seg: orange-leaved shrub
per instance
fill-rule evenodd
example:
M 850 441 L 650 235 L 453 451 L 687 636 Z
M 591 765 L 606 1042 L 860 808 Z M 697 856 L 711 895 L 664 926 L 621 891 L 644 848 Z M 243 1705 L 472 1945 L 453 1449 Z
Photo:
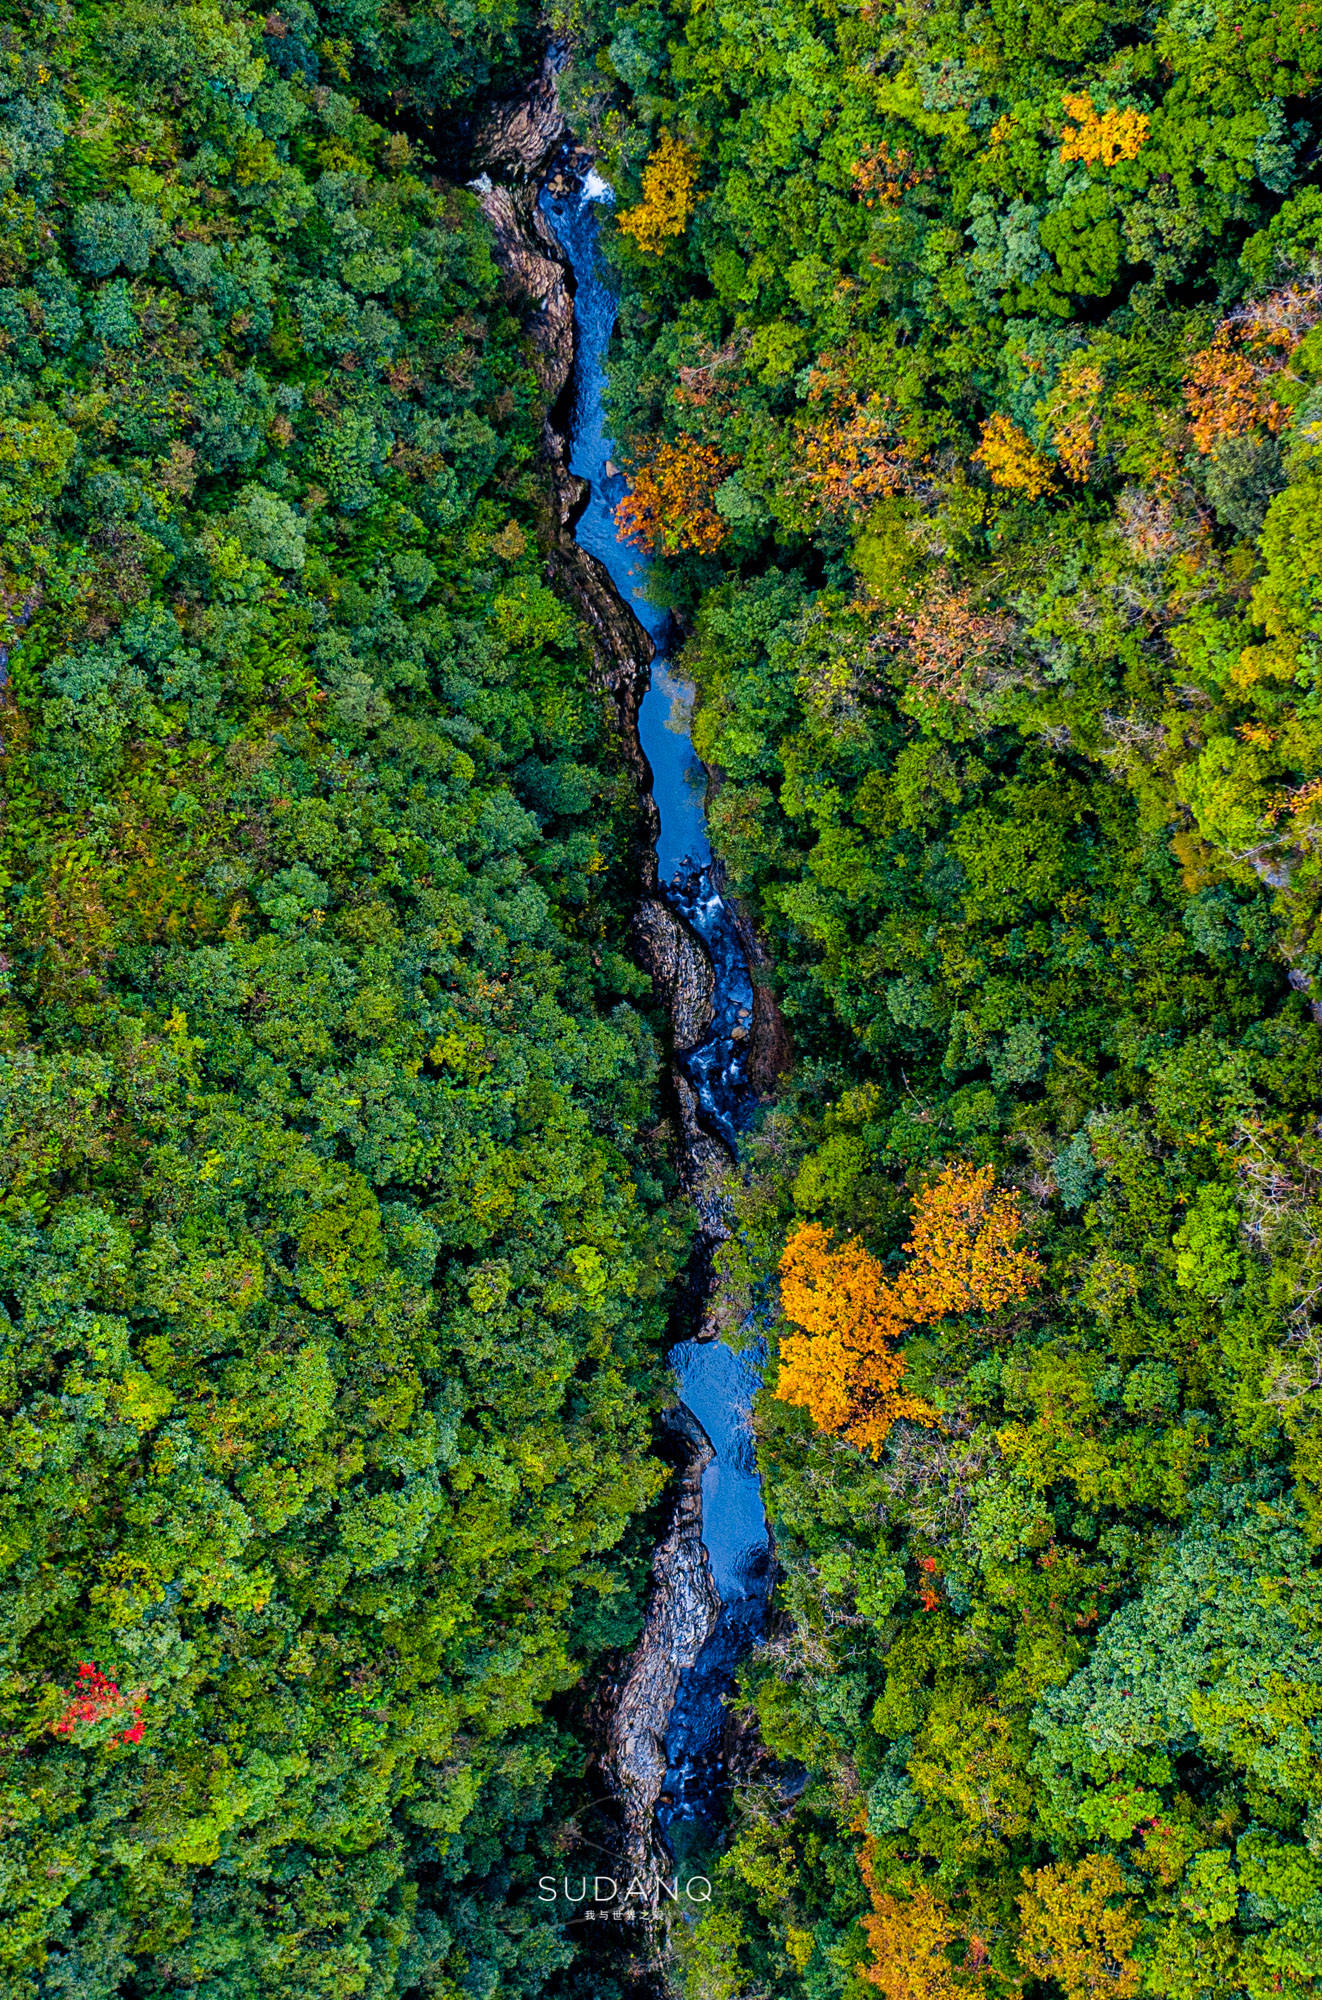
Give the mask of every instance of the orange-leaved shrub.
M 935 170 L 931 167 L 917 169 L 911 152 L 904 148 L 893 150 L 884 140 L 865 149 L 850 169 L 854 192 L 868 208 L 877 203 L 884 207 L 896 207 L 904 194 L 924 181 L 933 178 Z
M 902 444 L 897 439 L 893 420 L 879 398 L 865 404 L 851 403 L 816 418 L 798 432 L 799 455 L 794 479 L 809 489 L 819 504 L 827 510 L 846 510 L 883 496 L 892 496 L 913 482 L 914 467 Z
M 906 1329 L 970 1310 L 993 1311 L 1028 1292 L 1039 1280 L 1041 1270 L 1033 1253 L 1019 1243 L 1020 1215 L 1016 1196 L 995 1186 L 993 1169 L 950 1165 L 919 1195 L 904 1269 L 892 1278 L 858 1238 L 832 1249 L 830 1233 L 814 1222 L 797 1226 L 780 1259 L 782 1310 L 794 1328 L 782 1340 L 776 1394 L 780 1400 L 808 1409 L 816 1424 L 877 1455 L 897 1418 L 932 1419 L 929 1406 L 900 1387 L 908 1362 L 897 1342 Z
M 951 589 L 941 571 L 928 577 L 926 589 L 883 626 L 880 638 L 903 651 L 911 666 L 909 686 L 919 694 L 953 704 L 967 704 L 973 692 L 992 681 L 997 660 L 1004 656 L 1014 637 L 1013 621 L 1000 612 L 982 611 L 974 607 L 970 589 Z

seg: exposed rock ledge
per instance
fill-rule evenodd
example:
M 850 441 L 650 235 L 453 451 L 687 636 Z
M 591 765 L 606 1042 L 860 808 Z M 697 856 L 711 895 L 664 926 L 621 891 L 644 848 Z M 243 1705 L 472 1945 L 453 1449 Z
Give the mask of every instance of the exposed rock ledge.
M 470 171 L 476 174 L 486 173 L 515 184 L 539 181 L 552 155 L 566 140 L 567 126 L 558 101 L 558 77 L 564 61 L 563 51 L 553 45 L 546 50 L 537 78 L 532 85 L 514 97 L 497 101 L 487 108 L 474 127 L 469 148 Z
M 625 1843 L 621 1864 L 630 1876 L 642 1879 L 668 1873 L 671 1865 L 656 1833 L 656 1810 L 667 1770 L 664 1737 L 682 1671 L 693 1666 L 715 1625 L 720 1606 L 702 1539 L 702 1475 L 715 1456 L 704 1431 L 682 1404 L 666 1413 L 665 1424 L 681 1462 L 673 1515 L 665 1535 L 656 1550 L 652 1567 L 656 1585 L 649 1597 L 644 1626 L 607 1725 L 606 1758 L 623 1808 Z
M 714 974 L 709 955 L 695 934 L 677 919 L 670 907 L 655 897 L 646 897 L 639 906 L 634 925 L 638 953 L 669 1016 L 676 1054 L 683 1054 L 699 1046 L 711 1022 Z
M 548 402 L 554 404 L 563 392 L 572 369 L 574 346 L 572 297 L 556 240 L 538 206 L 535 186 L 511 187 L 482 175 L 469 184 L 494 231 L 496 260 L 507 290 L 533 308 L 525 323 L 531 338 L 533 364 Z

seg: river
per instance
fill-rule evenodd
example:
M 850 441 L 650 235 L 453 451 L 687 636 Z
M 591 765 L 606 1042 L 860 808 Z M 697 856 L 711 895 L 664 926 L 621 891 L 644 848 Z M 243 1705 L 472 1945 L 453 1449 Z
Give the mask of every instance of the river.
M 653 558 L 619 541 L 613 512 L 628 486 L 616 467 L 604 408 L 605 358 L 616 316 L 616 301 L 598 253 L 598 212 L 611 190 L 591 172 L 578 189 L 563 195 L 543 193 L 540 204 L 573 269 L 576 347 L 569 434 L 571 471 L 589 482 L 590 496 L 574 528 L 579 544 L 597 558 L 654 643 L 649 688 L 640 706 L 639 733 L 660 820 L 656 848 L 660 894 L 701 939 L 714 967 L 711 1029 L 697 1048 L 678 1060 L 698 1099 L 700 1123 L 734 1155 L 755 1101 L 748 1074 L 754 992 L 747 957 L 709 845 L 705 812 L 706 776 L 688 733 L 692 694 L 670 659 L 674 621 L 645 594 Z M 665 1735 L 667 1774 L 657 1814 L 658 1826 L 674 1853 L 706 1839 L 724 1820 L 728 1785 L 722 1759 L 724 1711 L 737 1663 L 764 1635 L 770 1575 L 770 1544 L 753 1444 L 750 1406 L 760 1380 L 755 1349 L 736 1354 L 724 1342 L 683 1339 L 669 1352 L 681 1399 L 704 1430 L 715 1453 L 702 1482 L 702 1536 L 721 1610 L 697 1663 L 682 1674 Z

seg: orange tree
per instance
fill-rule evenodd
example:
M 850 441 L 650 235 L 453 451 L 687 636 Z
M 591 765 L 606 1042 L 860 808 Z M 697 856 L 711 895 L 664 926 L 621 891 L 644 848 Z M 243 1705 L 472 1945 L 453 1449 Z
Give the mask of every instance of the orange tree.
M 782 1310 L 795 1327 L 782 1341 L 776 1393 L 780 1400 L 807 1408 L 820 1428 L 835 1431 L 877 1456 L 897 1418 L 931 1419 L 930 1407 L 899 1387 L 908 1364 L 898 1341 L 905 1329 L 971 1310 L 993 1311 L 1030 1290 L 1041 1275 L 1034 1254 L 1019 1244 L 1020 1217 L 1016 1196 L 995 1186 L 993 1168 L 948 1167 L 919 1195 L 905 1269 L 888 1279 L 878 1259 L 856 1238 L 832 1250 L 830 1232 L 811 1222 L 796 1227 L 780 1260 Z
M 647 460 L 633 472 L 631 490 L 616 507 L 615 518 L 619 534 L 632 545 L 667 554 L 689 551 L 701 554 L 715 553 L 726 537 L 726 524 L 715 507 L 715 490 L 730 465 L 718 452 L 691 439 L 676 444 L 658 443 Z

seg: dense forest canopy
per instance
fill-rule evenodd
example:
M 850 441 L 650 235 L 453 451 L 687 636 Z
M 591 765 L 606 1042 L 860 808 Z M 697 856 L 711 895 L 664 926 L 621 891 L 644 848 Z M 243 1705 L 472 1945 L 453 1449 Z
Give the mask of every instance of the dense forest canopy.
M 515 0 L 293 0 L 266 14 L 223 0 L 0 5 L 0 1390 L 4 1415 L 0 1985 L 21 2000 L 580 1997 L 619 1990 L 533 1902 L 536 1877 L 571 1845 L 587 1781 L 580 1689 L 635 1632 L 662 1469 L 649 1444 L 688 1223 L 665 1144 L 657 1015 L 628 945 L 633 797 L 572 610 L 546 583 L 542 393 L 475 199 L 437 174 L 448 140 L 563 43 L 562 104 L 618 194 L 604 239 L 622 293 L 610 408 L 633 484 L 619 528 L 667 557 L 655 572 L 685 631 L 716 842 L 765 943 L 797 1061 L 733 1173 L 717 1316 L 769 1333 L 758 1442 L 781 1573 L 771 1636 L 741 1684 L 776 1766 L 741 1791 L 708 1913 L 672 1934 L 686 2000 L 1306 1999 L 1322 1989 L 1322 908 L 1322 25 L 1308 0 L 943 4 L 678 0 L 538 11 Z
M 722 775 L 711 818 L 733 880 L 764 930 L 798 1060 L 791 1086 L 750 1147 L 724 1272 L 726 1323 L 781 1302 L 759 1442 L 782 1575 L 774 1639 L 743 1676 L 769 1748 L 808 1773 L 792 1811 L 771 1786 L 745 1794 L 713 1909 L 680 1946 L 690 1996 L 960 1996 L 1310 1996 L 1322 1985 L 1322 1358 L 1318 1329 L 1322 781 L 1322 219 L 1319 25 L 1309 7 L 1188 0 L 1145 7 L 674 0 L 620 7 L 571 80 L 620 190 L 612 253 L 624 290 L 611 397 L 635 477 L 625 529 L 661 550 L 699 693 L 696 743 Z

